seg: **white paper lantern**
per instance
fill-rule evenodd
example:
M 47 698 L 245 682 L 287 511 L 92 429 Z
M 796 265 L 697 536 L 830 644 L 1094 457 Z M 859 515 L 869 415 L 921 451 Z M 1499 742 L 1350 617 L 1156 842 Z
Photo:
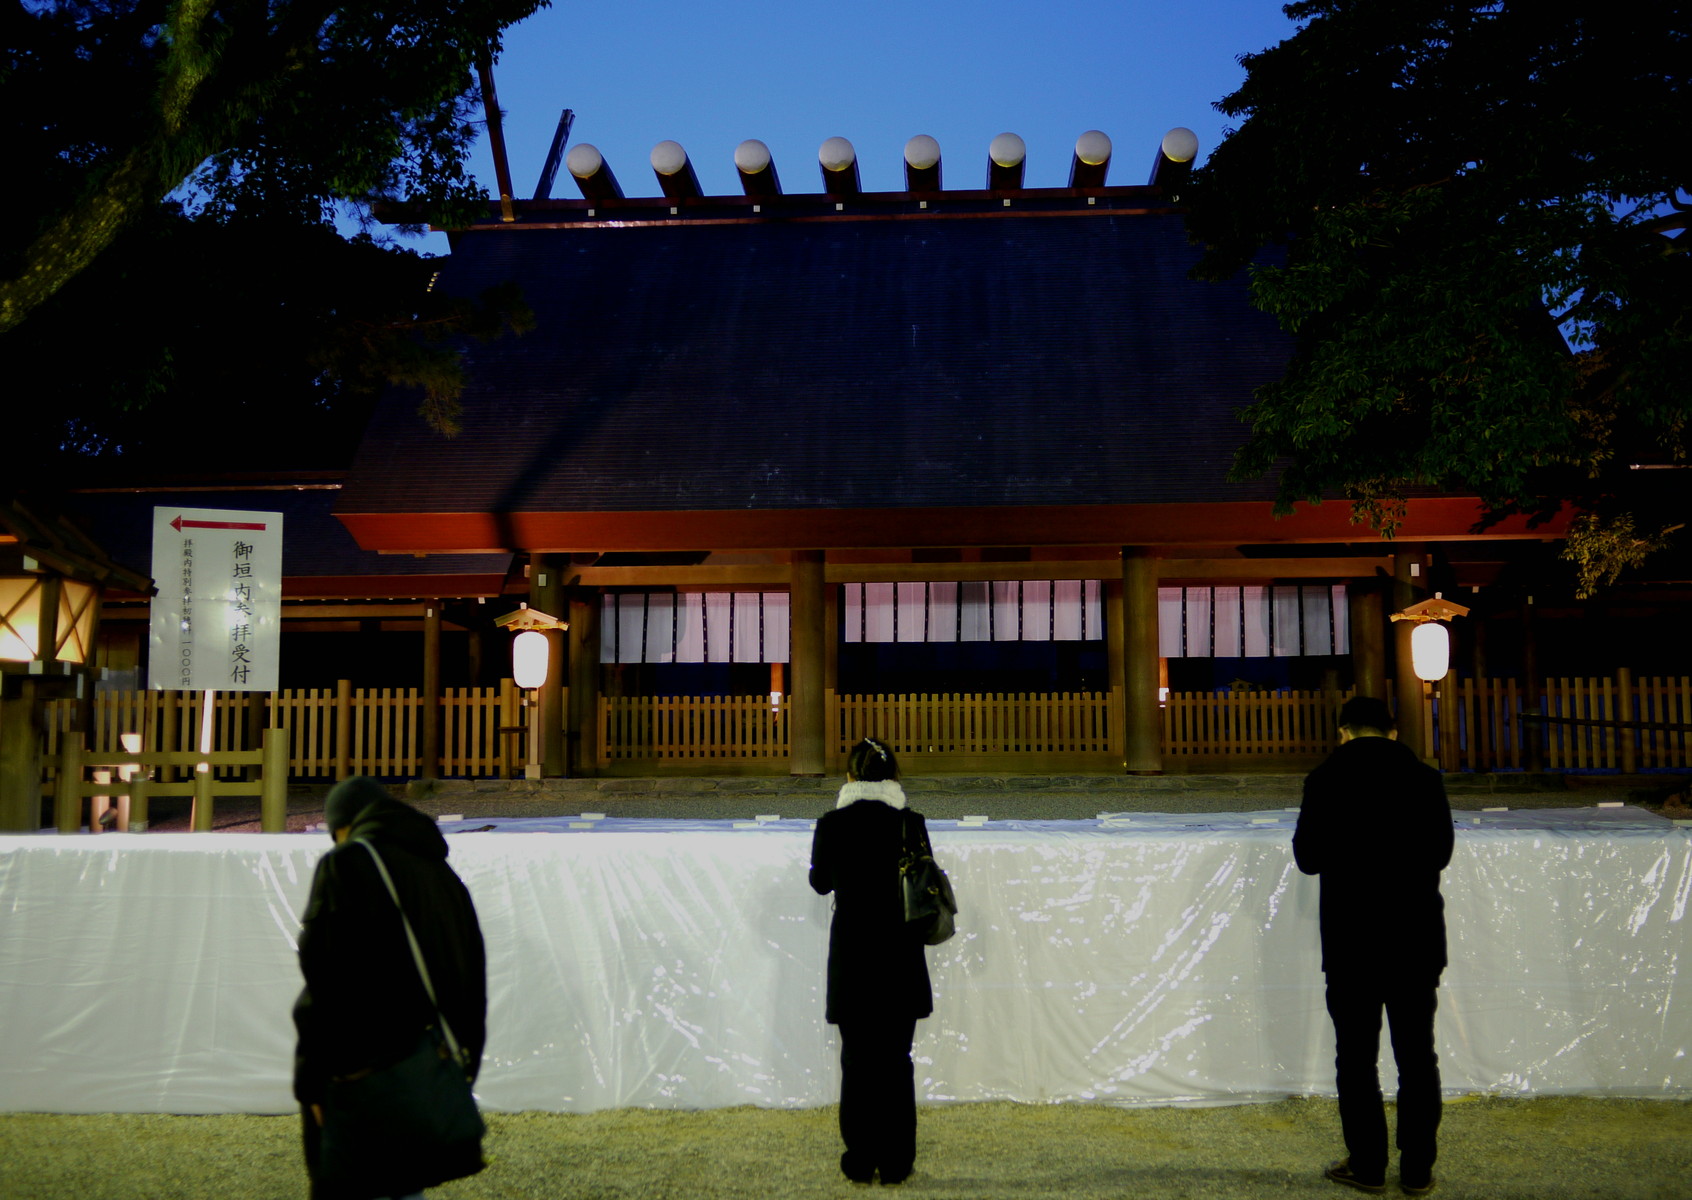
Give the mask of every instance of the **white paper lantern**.
M 513 678 L 519 688 L 534 689 L 545 685 L 548 672 L 549 647 L 546 635 L 538 630 L 527 630 L 517 634 L 513 643 Z
M 1422 680 L 1432 682 L 1443 679 L 1449 670 L 1450 654 L 1449 635 L 1444 625 L 1437 621 L 1425 621 L 1417 624 L 1412 632 L 1411 641 L 1412 662 L 1415 673 Z

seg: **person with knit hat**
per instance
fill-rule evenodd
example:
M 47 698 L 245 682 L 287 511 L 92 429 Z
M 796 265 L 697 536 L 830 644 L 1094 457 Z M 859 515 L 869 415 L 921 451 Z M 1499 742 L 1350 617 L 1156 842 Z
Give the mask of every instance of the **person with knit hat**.
M 877 738 L 864 738 L 847 754 L 847 781 L 834 808 L 816 823 L 809 875 L 810 886 L 818 893 L 835 895 L 826 969 L 826 1021 L 836 1025 L 840 1034 L 842 1079 L 839 1124 L 845 1148 L 839 1163 L 844 1176 L 857 1183 L 901 1184 L 912 1173 L 915 1156 L 916 1111 L 912 1047 L 916 1021 L 933 1013 L 933 1002 L 922 934 L 906 924 L 899 865 L 907 843 L 919 856 L 933 854 L 922 814 L 907 808 L 893 751 Z
M 320 1175 L 324 1109 L 333 1081 L 358 1078 L 396 1063 L 413 1053 L 426 1030 L 444 1016 L 460 1047 L 468 1077 L 475 1079 L 485 1042 L 486 988 L 485 950 L 474 906 L 462 881 L 447 863 L 448 845 L 431 817 L 396 799 L 377 780 L 357 776 L 336 784 L 326 799 L 325 818 L 335 845 L 317 864 L 297 946 L 305 983 L 294 1009 L 297 1045 L 293 1092 L 301 1105 L 305 1157 L 315 1200 L 346 1194 Z M 391 1194 L 401 1197 L 481 1168 L 480 1149 L 439 1178 L 397 1180 Z M 415 936 L 436 996 L 431 1003 L 406 934 L 406 921 Z M 392 881 L 400 905 L 390 893 L 371 849 L 375 850 Z

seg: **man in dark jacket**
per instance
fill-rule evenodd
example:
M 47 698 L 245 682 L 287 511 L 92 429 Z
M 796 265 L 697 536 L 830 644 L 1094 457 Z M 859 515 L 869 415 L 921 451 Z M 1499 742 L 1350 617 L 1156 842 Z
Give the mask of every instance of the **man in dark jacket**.
M 392 798 L 375 780 L 357 776 L 337 784 L 326 800 L 326 821 L 337 844 L 318 863 L 299 939 L 299 956 L 305 984 L 293 1011 L 298 1035 L 294 1091 L 302 1106 L 305 1156 L 315 1192 L 323 1106 L 331 1080 L 390 1065 L 406 1057 L 437 1018 L 421 980 L 399 913 L 370 853 L 358 843 L 367 843 L 379 852 L 421 948 L 441 1010 L 466 1055 L 471 1078 L 478 1071 L 485 1040 L 486 989 L 484 947 L 474 907 L 465 886 L 447 863 L 448 846 L 432 818 Z
M 1397 1126 L 1401 1188 L 1413 1196 L 1431 1190 L 1442 1099 L 1433 1031 L 1437 985 L 1448 958 L 1439 874 L 1450 861 L 1455 835 L 1441 776 L 1395 740 L 1394 721 L 1383 700 L 1359 697 L 1348 700 L 1339 713 L 1341 745 L 1307 777 L 1292 849 L 1300 871 L 1320 876 L 1319 922 L 1327 1004 L 1335 1028 L 1337 1083 L 1342 1130 L 1349 1156 L 1327 1167 L 1327 1178 L 1370 1193 L 1384 1192 L 1388 1152 L 1386 1122 L 1377 1069 L 1382 1011 L 1386 1013 L 1399 1080 Z

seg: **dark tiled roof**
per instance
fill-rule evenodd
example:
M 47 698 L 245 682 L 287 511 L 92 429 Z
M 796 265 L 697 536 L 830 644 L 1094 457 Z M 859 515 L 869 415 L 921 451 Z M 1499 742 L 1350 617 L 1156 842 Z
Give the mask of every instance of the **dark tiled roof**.
M 1082 210 L 1072 216 L 875 220 L 476 232 L 464 235 L 437 285 L 465 294 L 514 278 L 539 318 L 535 331 L 472 348 L 463 433 L 450 441 L 429 433 L 415 414 L 415 396 L 389 395 L 375 415 L 335 511 L 344 513 L 716 510 L 1123 504 L 1268 498 L 1269 484 L 1228 485 L 1223 478 L 1245 430 L 1235 411 L 1284 364 L 1291 342 L 1247 302 L 1243 282 L 1217 285 L 1187 279 L 1194 257 L 1178 215 L 1105 215 Z

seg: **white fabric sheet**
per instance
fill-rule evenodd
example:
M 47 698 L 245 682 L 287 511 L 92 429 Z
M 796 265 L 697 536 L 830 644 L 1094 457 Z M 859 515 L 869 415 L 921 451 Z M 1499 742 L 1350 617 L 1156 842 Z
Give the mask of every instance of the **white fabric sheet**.
M 1332 1092 L 1332 1049 L 1317 958 L 1316 882 L 1297 873 L 1290 856 L 1291 812 L 1208 816 L 1129 814 L 1101 822 L 930 824 L 961 901 L 958 937 L 930 951 L 937 1012 L 917 1027 L 918 1089 L 923 1099 L 1201 1103 Z M 490 953 L 490 1042 L 478 1094 L 491 1109 L 581 1111 L 618 1107 L 810 1106 L 837 1098 L 836 1043 L 821 1014 L 828 903 L 806 887 L 809 822 L 784 821 L 749 830 L 718 822 L 605 822 L 588 831 L 543 832 L 559 822 L 512 821 L 493 832 L 449 832 L 451 859 L 475 895 Z M 0 1111 L 277 1112 L 291 1109 L 292 1001 L 299 985 L 293 936 L 324 835 L 0 836 Z M 1440 993 L 1439 1046 L 1447 1092 L 1692 1096 L 1692 1007 L 1676 985 L 1692 888 L 1692 832 L 1633 809 L 1460 816 L 1456 856 L 1445 876 L 1453 961 Z

